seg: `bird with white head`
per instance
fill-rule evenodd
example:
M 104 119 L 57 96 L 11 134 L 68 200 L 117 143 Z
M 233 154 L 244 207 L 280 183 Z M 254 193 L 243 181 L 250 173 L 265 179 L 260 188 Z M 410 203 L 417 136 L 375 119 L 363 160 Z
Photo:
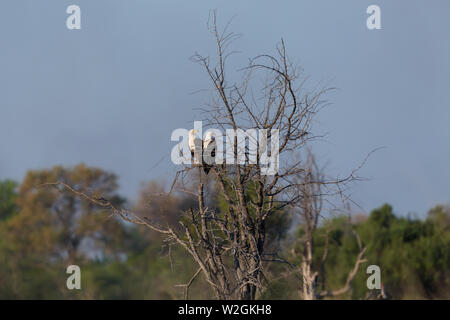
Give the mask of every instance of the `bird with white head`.
M 197 132 L 199 131 L 195 129 L 191 129 L 189 132 L 189 139 L 188 144 L 191 155 L 194 159 L 194 164 L 199 164 L 200 162 L 202 151 L 202 147 L 203 141 L 197 137 L 196 136 Z
M 194 159 L 194 164 L 199 165 L 200 163 L 203 167 L 206 174 L 208 174 L 214 162 L 216 147 L 215 137 L 214 137 L 212 132 L 207 132 L 204 140 L 197 137 L 198 130 L 192 128 L 189 132 L 189 139 L 188 144 L 191 155 Z
M 205 139 L 203 142 L 203 163 L 204 171 L 207 175 L 215 162 L 216 144 L 215 136 L 213 135 L 214 133 L 210 131 L 209 130 L 206 134 Z

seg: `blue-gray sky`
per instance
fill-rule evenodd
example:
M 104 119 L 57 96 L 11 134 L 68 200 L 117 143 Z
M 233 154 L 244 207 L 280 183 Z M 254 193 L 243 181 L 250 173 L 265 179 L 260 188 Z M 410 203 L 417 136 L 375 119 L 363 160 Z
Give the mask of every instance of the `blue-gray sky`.
M 370 158 L 361 173 L 372 180 L 354 186 L 353 197 L 367 212 L 385 202 L 391 203 L 398 214 L 416 213 L 421 216 L 436 203 L 450 203 L 450 37 L 449 2 L 445 0 L 422 1 L 410 0 L 362 0 L 244 1 L 50 0 L 2 0 L 0 6 L 0 179 L 9 178 L 20 180 L 28 169 L 46 168 L 57 164 L 72 165 L 82 162 L 110 170 L 120 175 L 121 191 L 131 198 L 135 196 L 141 182 L 153 179 L 170 179 L 174 172 L 168 158 L 154 167 L 171 149 L 170 135 L 173 129 L 181 127 L 190 128 L 196 116 L 195 109 L 207 101 L 205 94 L 190 94 L 209 85 L 201 67 L 188 60 L 194 52 L 213 53 L 215 41 L 205 29 L 210 9 L 218 9 L 219 21 L 226 22 L 236 14 L 231 29 L 243 35 L 234 46 L 242 52 L 237 57 L 238 61 L 263 53 L 272 53 L 281 36 L 285 40 L 290 57 L 302 66 L 312 83 L 325 82 L 340 89 L 328 96 L 332 105 L 322 113 L 316 124 L 316 133 L 328 132 L 327 138 L 315 146 L 331 173 L 344 175 L 357 165 L 372 148 L 386 146 Z M 366 9 L 371 3 L 381 6 L 382 30 L 369 31 L 366 27 Z M 82 12 L 82 29 L 70 31 L 66 28 L 66 8 L 72 4 L 80 5 Z

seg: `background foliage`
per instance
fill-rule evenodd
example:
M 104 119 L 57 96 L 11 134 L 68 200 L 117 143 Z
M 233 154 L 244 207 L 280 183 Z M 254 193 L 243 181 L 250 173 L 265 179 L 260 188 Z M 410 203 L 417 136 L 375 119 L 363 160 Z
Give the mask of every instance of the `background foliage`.
M 128 206 L 140 214 L 156 218 L 162 223 L 176 223 L 181 211 L 195 205 L 195 201 L 184 195 L 160 196 L 165 189 L 164 184 L 154 181 L 144 185 L 136 203 L 132 205 L 117 193 L 117 176 L 98 168 L 91 168 L 81 164 L 72 168 L 54 167 L 47 170 L 29 171 L 20 185 L 10 180 L 0 181 L 0 299 L 182 299 L 184 292 L 178 285 L 187 283 L 196 270 L 195 262 L 180 248 L 165 242 L 161 236 L 141 227 L 127 224 L 85 201 L 46 183 L 60 180 L 91 193 L 107 197 L 119 205 Z M 316 230 L 314 260 L 319 264 L 325 243 L 326 233 L 330 235 L 330 248 L 324 277 L 320 277 L 318 285 L 332 289 L 341 286 L 359 250 L 351 230 L 356 230 L 367 247 L 367 263 L 360 269 L 350 292 L 339 298 L 364 299 L 368 297 L 366 266 L 373 264 L 380 265 L 382 282 L 389 297 L 396 299 L 450 299 L 450 207 L 439 205 L 429 210 L 425 219 L 395 216 L 392 206 L 384 204 L 367 215 L 355 215 L 352 220 L 345 216 L 331 216 Z M 277 212 L 268 224 L 267 248 L 290 263 L 266 261 L 266 289 L 260 296 L 265 299 L 298 299 L 301 278 L 294 268 L 300 261 L 298 239 L 302 232 L 301 226 L 285 212 Z M 71 290 L 66 289 L 66 267 L 71 264 L 79 265 L 82 272 L 82 290 Z M 212 293 L 203 279 L 198 276 L 189 291 L 189 299 L 212 299 Z M 220 211 L 223 202 L 218 195 L 211 200 Z

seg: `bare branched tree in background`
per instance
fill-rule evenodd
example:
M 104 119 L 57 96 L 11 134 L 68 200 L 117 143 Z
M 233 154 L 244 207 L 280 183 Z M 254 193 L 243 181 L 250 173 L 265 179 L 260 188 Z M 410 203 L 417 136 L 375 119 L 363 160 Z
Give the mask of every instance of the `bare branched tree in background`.
M 313 154 L 309 153 L 304 166 L 304 171 L 298 174 L 296 178 L 300 183 L 296 191 L 301 198 L 298 202 L 293 204 L 294 211 L 300 216 L 303 234 L 299 240 L 301 250 L 300 254 L 301 258 L 300 272 L 302 285 L 301 290 L 301 297 L 306 300 L 311 300 L 320 299 L 326 297 L 336 297 L 348 292 L 351 288 L 351 284 L 358 271 L 361 264 L 365 262 L 364 255 L 366 249 L 355 230 L 352 231 L 356 238 L 360 250 L 353 267 L 349 272 L 344 285 L 340 288 L 336 290 L 326 290 L 325 275 L 325 264 L 327 260 L 329 248 L 329 229 L 326 234 L 325 245 L 319 265 L 314 269 L 313 254 L 315 250 L 314 241 L 314 233 L 324 217 L 324 197 L 333 196 L 337 193 L 342 195 L 342 191 L 340 188 L 356 178 L 339 181 L 326 181 L 324 176 L 317 164 Z M 331 191 L 329 187 L 330 183 L 338 192 Z M 320 277 L 321 281 L 321 288 L 318 286 Z

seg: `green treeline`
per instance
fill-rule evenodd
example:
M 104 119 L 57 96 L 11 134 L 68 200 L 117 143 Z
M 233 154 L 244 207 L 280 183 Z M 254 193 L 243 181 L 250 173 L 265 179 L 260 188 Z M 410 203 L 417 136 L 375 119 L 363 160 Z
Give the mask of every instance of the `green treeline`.
M 59 187 L 48 183 L 61 181 L 76 188 L 108 199 L 143 216 L 148 216 L 162 224 L 176 224 L 182 211 L 196 205 L 194 200 L 183 194 L 161 195 L 166 188 L 163 183 L 151 182 L 143 186 L 136 203 L 131 204 L 118 193 L 117 176 L 101 169 L 79 165 L 73 168 L 55 167 L 47 170 L 29 171 L 20 185 L 10 180 L 0 181 L 0 299 L 182 299 L 184 295 L 183 285 L 188 282 L 197 269 L 190 256 L 181 248 L 168 242 L 161 236 L 143 227 L 126 223 L 106 211 Z M 381 279 L 387 295 L 394 299 L 450 299 L 450 207 L 437 206 L 430 210 L 424 219 L 396 216 L 391 206 L 385 204 L 368 215 L 359 215 L 350 220 L 344 216 L 332 216 L 321 224 L 314 235 L 315 250 L 313 256 L 314 264 L 320 264 L 328 234 L 328 258 L 317 285 L 332 289 L 342 287 L 359 251 L 354 231 L 358 233 L 362 242 L 367 246 L 366 260 L 352 283 L 352 290 L 339 298 L 346 299 L 364 299 L 371 295 L 366 286 L 368 265 L 378 265 L 381 270 Z M 296 269 L 300 262 L 300 248 L 298 238 L 302 236 L 302 229 L 287 212 L 278 212 L 269 220 L 267 251 L 275 253 L 286 262 L 267 261 L 265 266 L 266 288 L 260 297 L 266 299 L 300 299 L 301 277 Z M 200 275 L 189 289 L 189 299 L 212 299 L 212 292 Z M 66 266 L 75 264 L 81 267 L 81 290 L 68 290 L 66 286 Z M 219 196 L 209 201 L 219 209 L 222 204 Z

